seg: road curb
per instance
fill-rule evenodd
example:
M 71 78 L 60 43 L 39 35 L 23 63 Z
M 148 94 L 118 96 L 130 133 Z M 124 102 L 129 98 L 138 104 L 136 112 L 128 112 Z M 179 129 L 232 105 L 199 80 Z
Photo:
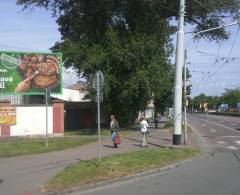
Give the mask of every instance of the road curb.
M 168 171 L 177 167 L 183 166 L 194 161 L 201 159 L 205 157 L 207 153 L 200 151 L 198 154 L 193 156 L 186 159 L 181 160 L 177 162 L 163 167 L 150 170 L 131 175 L 113 179 L 100 182 L 90 183 L 92 184 L 82 185 L 77 187 L 69 188 L 65 190 L 58 192 L 41 192 L 40 195 L 62 195 L 76 193 L 80 195 L 80 194 L 84 194 L 97 191 L 104 189 L 112 188 L 112 187 L 121 185 L 134 182 L 136 181 L 140 181 L 144 179 L 149 178 L 160 175 L 162 175 Z
M 211 151 L 205 142 L 205 141 L 202 137 L 197 131 L 191 124 L 188 124 L 188 125 L 192 130 L 193 132 L 196 136 L 199 141 L 199 144 L 200 150 L 206 153 L 209 153 Z

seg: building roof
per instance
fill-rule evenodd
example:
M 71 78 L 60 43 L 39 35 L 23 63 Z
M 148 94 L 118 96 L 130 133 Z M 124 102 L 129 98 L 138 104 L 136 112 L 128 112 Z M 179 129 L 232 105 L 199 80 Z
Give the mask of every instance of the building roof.
M 87 91 L 87 84 L 85 82 L 81 81 L 77 81 L 77 83 L 71 85 L 66 88 L 69 89 L 81 91 Z
M 70 89 L 64 88 L 63 87 L 62 94 L 60 95 L 51 94 L 51 97 L 55 98 L 60 99 L 67 102 L 89 102 L 92 100 L 88 99 L 85 99 L 85 96 L 89 93 L 86 91 L 82 92 L 82 91 Z

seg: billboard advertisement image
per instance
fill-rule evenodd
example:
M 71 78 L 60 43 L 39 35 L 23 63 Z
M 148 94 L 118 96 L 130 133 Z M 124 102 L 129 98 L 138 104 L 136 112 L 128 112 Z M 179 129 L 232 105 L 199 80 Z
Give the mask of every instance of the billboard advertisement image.
M 0 51 L 0 94 L 20 94 L 33 95 L 44 94 L 47 87 L 52 93 L 61 93 L 62 83 L 62 75 L 61 71 L 62 67 L 62 57 L 61 53 L 44 53 L 10 52 L 6 52 Z

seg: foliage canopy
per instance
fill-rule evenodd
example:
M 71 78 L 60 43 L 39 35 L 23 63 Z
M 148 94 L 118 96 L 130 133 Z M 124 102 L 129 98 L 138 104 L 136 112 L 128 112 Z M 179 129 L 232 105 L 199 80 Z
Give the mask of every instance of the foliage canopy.
M 173 77 L 173 67 L 170 61 L 173 49 L 171 42 L 171 37 L 176 30 L 176 22 L 173 21 L 178 18 L 179 1 L 165 0 L 58 0 L 17 0 L 17 4 L 22 5 L 26 8 L 33 6 L 42 7 L 51 10 L 59 26 L 59 30 L 62 36 L 62 40 L 56 43 L 53 49 L 64 53 L 65 67 L 73 67 L 90 82 L 93 74 L 99 69 L 103 71 L 105 77 L 104 100 L 104 107 L 106 114 L 115 113 L 120 120 L 126 122 L 133 119 L 136 111 L 145 109 L 149 100 L 154 98 L 156 108 L 161 111 L 165 110 L 167 106 L 171 106 L 172 99 Z M 194 26 L 196 31 L 218 26 L 222 23 L 222 18 L 229 16 L 233 18 L 238 18 L 239 0 L 218 0 L 214 1 L 202 0 L 186 0 L 186 13 L 185 22 Z M 224 28 L 206 33 L 200 35 L 205 38 L 216 41 L 227 39 L 229 35 Z

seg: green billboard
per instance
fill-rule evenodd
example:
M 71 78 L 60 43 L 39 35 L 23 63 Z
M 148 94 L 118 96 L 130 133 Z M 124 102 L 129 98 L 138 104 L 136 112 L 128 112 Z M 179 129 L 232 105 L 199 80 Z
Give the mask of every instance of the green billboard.
M 51 53 L 29 52 L 18 52 L 0 51 L 0 94 L 8 94 L 37 95 L 44 94 L 47 87 L 52 93 L 61 93 L 62 85 L 62 57 L 61 53 Z

